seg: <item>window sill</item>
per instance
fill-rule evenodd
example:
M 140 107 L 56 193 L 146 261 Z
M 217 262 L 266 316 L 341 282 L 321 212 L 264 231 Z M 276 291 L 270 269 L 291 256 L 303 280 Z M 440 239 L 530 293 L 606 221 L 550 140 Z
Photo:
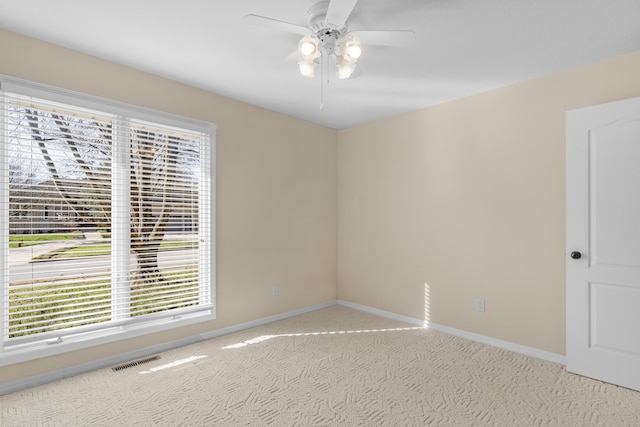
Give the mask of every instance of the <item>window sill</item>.
M 95 331 L 65 336 L 59 339 L 52 339 L 23 344 L 7 345 L 0 353 L 0 367 L 8 366 L 14 364 L 47 357 L 124 340 L 208 321 L 215 320 L 215 313 L 212 306 L 211 308 L 196 312 L 180 314 L 175 317 L 169 317 L 121 326 L 116 326 Z

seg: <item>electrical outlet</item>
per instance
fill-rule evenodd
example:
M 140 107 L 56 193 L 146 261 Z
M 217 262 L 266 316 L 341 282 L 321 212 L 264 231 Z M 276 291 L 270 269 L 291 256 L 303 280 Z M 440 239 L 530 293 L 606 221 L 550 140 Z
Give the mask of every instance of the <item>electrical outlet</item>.
M 479 312 L 484 312 L 485 310 L 485 300 L 480 298 L 476 300 L 476 311 Z
M 273 285 L 272 288 L 272 296 L 279 296 L 279 285 Z

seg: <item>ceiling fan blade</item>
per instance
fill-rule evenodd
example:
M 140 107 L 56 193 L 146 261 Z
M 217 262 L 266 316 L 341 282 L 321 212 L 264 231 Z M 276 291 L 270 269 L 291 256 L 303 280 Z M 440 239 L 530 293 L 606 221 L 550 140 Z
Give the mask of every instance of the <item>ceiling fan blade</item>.
M 248 15 L 244 16 L 243 21 L 248 24 L 255 25 L 272 28 L 278 30 L 292 33 L 302 35 L 307 35 L 310 31 L 307 27 L 275 19 L 253 14 Z
M 329 4 L 325 19 L 337 27 L 342 27 L 348 19 L 356 4 L 358 0 L 331 0 Z
M 294 64 L 298 61 L 300 55 L 297 49 L 290 54 L 285 57 L 281 60 L 282 63 L 287 65 Z
M 398 47 L 411 45 L 415 40 L 415 33 L 410 30 L 381 30 L 377 31 L 357 31 L 349 32 L 348 35 L 352 35 L 359 39 L 363 44 L 385 46 L 391 46 Z

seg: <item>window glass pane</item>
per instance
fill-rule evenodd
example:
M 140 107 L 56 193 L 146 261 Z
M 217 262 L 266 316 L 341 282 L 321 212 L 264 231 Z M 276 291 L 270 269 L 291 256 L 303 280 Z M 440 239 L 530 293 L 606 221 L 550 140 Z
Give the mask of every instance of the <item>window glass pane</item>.
M 9 219 L 9 311 L 8 334 L 9 338 L 31 335 L 108 321 L 111 317 L 109 271 L 110 240 L 109 229 L 111 198 L 110 170 L 111 118 L 104 116 L 87 116 L 85 112 L 61 109 L 57 106 L 15 100 L 8 105 Z
M 130 177 L 131 199 L 131 248 L 136 260 L 132 265 L 131 290 L 131 312 L 132 316 L 197 305 L 200 299 L 198 265 L 199 256 L 198 191 L 200 164 L 200 137 L 147 123 L 131 122 L 131 173 Z

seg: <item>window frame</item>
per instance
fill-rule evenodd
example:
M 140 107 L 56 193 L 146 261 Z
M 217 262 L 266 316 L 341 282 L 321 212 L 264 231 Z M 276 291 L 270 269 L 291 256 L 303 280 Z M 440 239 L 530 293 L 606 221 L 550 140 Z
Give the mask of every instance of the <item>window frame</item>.
M 209 138 L 209 146 L 203 148 L 208 151 L 204 157 L 210 159 L 205 168 L 204 186 L 210 190 L 199 202 L 207 204 L 209 219 L 207 226 L 201 230 L 200 239 L 207 239 L 209 243 L 206 255 L 210 267 L 208 271 L 210 304 L 198 311 L 172 316 L 157 317 L 152 315 L 145 319 L 138 318 L 124 324 L 105 323 L 104 327 L 86 332 L 64 334 L 65 338 L 61 341 L 39 340 L 18 345 L 5 341 L 6 334 L 4 316 L 9 308 L 7 279 L 9 271 L 8 262 L 9 218 L 0 218 L 0 241 L 3 245 L 0 249 L 0 367 L 12 364 L 119 341 L 217 319 L 216 317 L 216 124 L 176 115 L 64 89 L 7 76 L 0 74 L 0 105 L 5 106 L 4 91 L 24 96 L 29 96 L 76 107 L 95 110 L 116 116 L 118 126 L 122 120 L 139 120 L 207 134 Z M 8 173 L 0 173 L 0 202 L 5 203 L 9 197 Z M 7 136 L 7 118 L 0 115 L 0 150 L 8 150 L 3 141 Z M 5 110 L 2 106 L 0 113 Z

